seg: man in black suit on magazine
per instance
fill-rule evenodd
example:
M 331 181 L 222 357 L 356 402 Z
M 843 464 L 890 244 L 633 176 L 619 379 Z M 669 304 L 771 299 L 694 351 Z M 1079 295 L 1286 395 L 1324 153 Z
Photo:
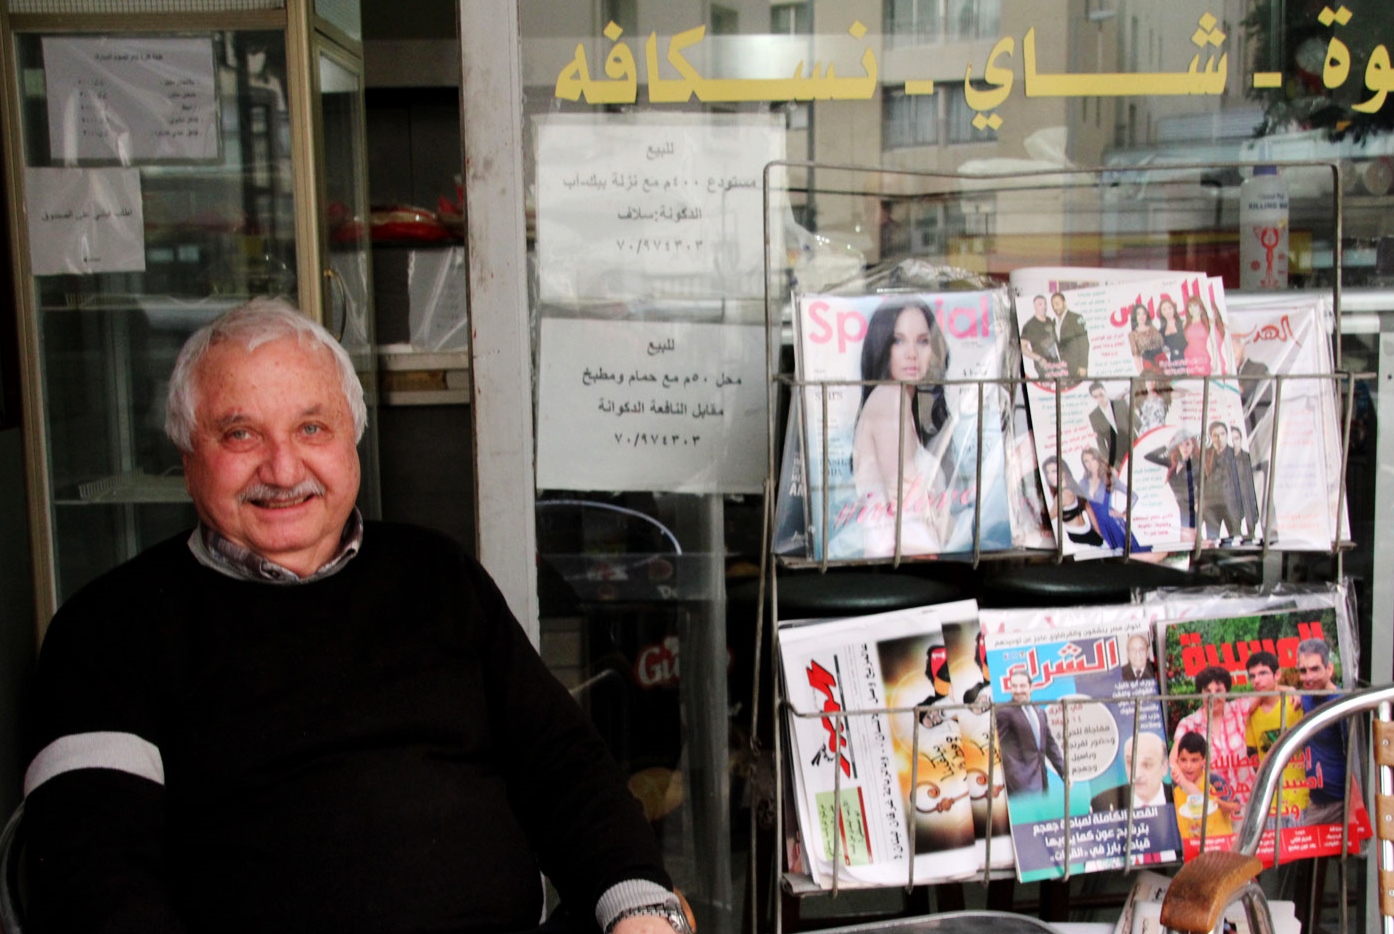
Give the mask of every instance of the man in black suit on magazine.
M 1047 760 L 1059 776 L 1065 776 L 1065 764 L 1058 745 L 1050 731 L 1044 709 L 1030 705 L 1018 707 L 1003 706 L 997 712 L 997 727 L 1005 784 L 1009 795 L 1046 791 L 1048 783 Z M 1014 702 L 1025 704 L 1031 700 L 1031 678 L 1024 672 L 1014 672 L 1009 679 L 1008 685 Z
M 1095 381 L 1090 384 L 1089 391 L 1096 403 L 1096 408 L 1090 412 L 1090 423 L 1096 435 L 1096 449 L 1105 457 L 1109 467 L 1118 468 L 1126 452 L 1130 450 L 1132 441 L 1132 409 L 1125 399 L 1111 399 L 1102 383 Z
M 1081 315 L 1067 309 L 1065 296 L 1059 291 L 1052 293 L 1050 301 L 1056 319 L 1055 323 L 1058 351 L 1061 361 L 1066 365 L 1069 381 L 1063 384 L 1067 387 L 1075 385 L 1088 373 L 1090 349 L 1090 338 L 1088 329 Z
M 1151 661 L 1147 637 L 1140 634 L 1134 634 L 1128 640 L 1126 649 L 1127 663 L 1121 670 L 1121 679 L 1126 682 L 1133 681 L 1156 681 L 1156 671 L 1155 664 Z

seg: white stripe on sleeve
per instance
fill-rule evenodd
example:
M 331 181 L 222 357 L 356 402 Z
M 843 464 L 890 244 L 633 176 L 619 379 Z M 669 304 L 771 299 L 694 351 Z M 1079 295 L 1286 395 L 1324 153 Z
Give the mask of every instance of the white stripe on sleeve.
M 26 796 L 46 781 L 68 771 L 96 768 L 122 771 L 164 785 L 164 771 L 162 758 L 158 747 L 137 735 L 123 732 L 93 732 L 63 736 L 53 741 L 36 755 L 26 771 L 23 790 Z

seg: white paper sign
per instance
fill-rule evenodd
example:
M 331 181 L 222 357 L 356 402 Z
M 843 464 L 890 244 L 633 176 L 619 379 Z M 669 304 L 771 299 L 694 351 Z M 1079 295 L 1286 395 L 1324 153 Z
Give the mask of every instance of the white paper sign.
M 665 491 L 691 493 L 758 492 L 766 471 L 766 400 L 763 329 L 759 326 L 699 323 L 629 322 L 544 318 L 541 324 L 537 474 L 540 489 Z
M 51 154 L 54 161 L 116 160 L 124 164 L 162 160 L 204 160 L 217 158 L 219 131 L 213 44 L 210 38 L 152 38 L 107 36 L 99 37 L 44 37 L 43 48 Z
M 87 169 L 30 168 L 26 170 L 26 202 L 32 274 L 42 275 L 145 271 L 144 230 L 139 170 L 123 168 Z
M 645 298 L 748 298 L 764 296 L 763 167 L 784 157 L 783 125 L 775 115 L 607 114 L 601 120 L 589 115 L 550 115 L 537 122 L 537 247 L 540 293 L 543 302 Z

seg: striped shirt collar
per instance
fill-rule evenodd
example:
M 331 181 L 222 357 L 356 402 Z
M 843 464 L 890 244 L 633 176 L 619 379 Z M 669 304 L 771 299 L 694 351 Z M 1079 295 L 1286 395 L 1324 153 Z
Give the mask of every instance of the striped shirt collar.
M 362 543 L 364 526 L 361 514 L 356 507 L 346 522 L 340 538 L 339 548 L 334 557 L 313 573 L 304 577 L 231 541 L 201 521 L 188 538 L 188 546 L 199 563 L 226 576 L 241 580 L 278 584 L 301 584 L 324 579 L 338 572 L 359 552 Z

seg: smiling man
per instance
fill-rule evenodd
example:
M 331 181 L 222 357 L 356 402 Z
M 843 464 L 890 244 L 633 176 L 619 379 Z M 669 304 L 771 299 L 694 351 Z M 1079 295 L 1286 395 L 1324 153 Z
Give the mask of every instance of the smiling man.
M 367 423 L 362 391 L 348 357 L 328 333 L 279 300 L 257 300 L 222 317 L 189 338 L 172 377 L 166 429 L 182 455 L 199 527 L 154 547 L 74 594 L 53 619 L 40 660 L 25 808 L 32 928 L 40 933 L 285 931 L 504 932 L 535 928 L 541 913 L 545 872 L 570 910 L 548 924 L 561 931 L 666 934 L 687 929 L 648 826 L 602 742 L 564 688 L 550 676 L 484 571 L 446 538 L 426 530 L 363 521 L 355 507 L 360 475 L 356 444 Z

